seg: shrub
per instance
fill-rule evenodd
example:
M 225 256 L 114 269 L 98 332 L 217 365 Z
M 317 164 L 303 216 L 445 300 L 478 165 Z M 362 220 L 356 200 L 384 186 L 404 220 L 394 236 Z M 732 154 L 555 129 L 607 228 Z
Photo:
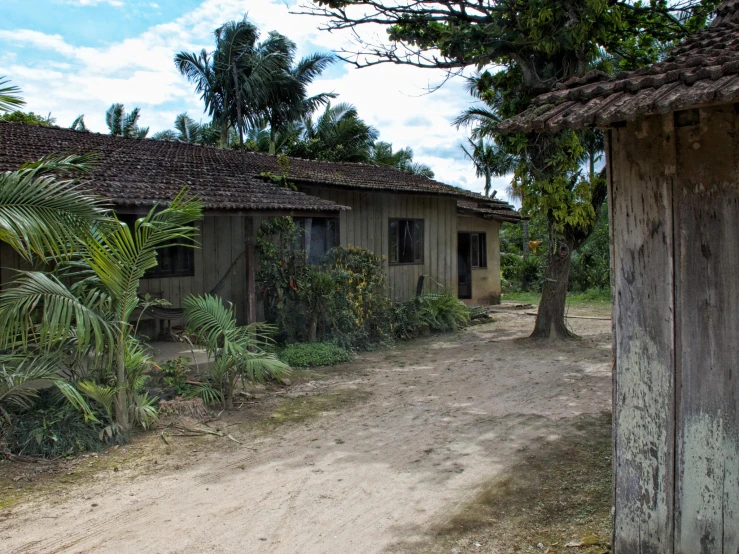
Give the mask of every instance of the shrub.
M 61 398 L 60 394 L 52 389 L 45 389 L 40 391 L 30 408 L 21 412 L 14 413 L 11 421 L 3 420 L 4 425 L 0 432 L 4 437 L 5 446 L 12 454 L 51 459 L 77 455 L 90 451 L 99 451 L 106 443 L 100 438 L 99 427 L 85 421 L 83 414 Z
M 298 248 L 300 231 L 292 218 L 273 218 L 264 222 L 258 231 L 257 248 L 261 260 L 258 278 L 265 307 L 265 319 L 279 330 L 277 339 L 280 343 L 333 341 L 348 349 L 367 348 L 390 338 L 391 303 L 388 297 L 386 280 L 382 259 L 369 251 L 357 248 L 335 248 L 328 252 L 319 266 L 307 266 L 305 252 Z
M 385 272 L 382 259 L 370 251 L 351 247 L 345 248 L 337 247 L 327 253 L 326 264 L 337 287 L 332 309 L 333 338 L 346 348 L 366 348 L 384 342 L 390 338 L 392 311 L 392 303 L 389 298 Z
M 288 345 L 279 351 L 279 358 L 284 362 L 292 367 L 301 367 L 301 368 L 333 365 L 349 361 L 350 357 L 348 351 L 337 344 L 331 343 L 297 343 Z
M 442 293 L 427 292 L 418 297 L 408 301 L 395 304 L 393 311 L 393 329 L 395 336 L 403 340 L 411 339 L 418 336 L 424 328 L 440 332 L 455 330 L 469 323 L 471 310 L 452 293 L 446 291 Z

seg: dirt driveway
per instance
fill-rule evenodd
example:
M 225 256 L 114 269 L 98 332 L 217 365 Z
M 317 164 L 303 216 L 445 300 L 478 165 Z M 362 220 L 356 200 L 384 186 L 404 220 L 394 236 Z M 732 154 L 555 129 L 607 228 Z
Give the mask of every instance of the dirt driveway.
M 516 465 L 525 445 L 555 441 L 567 418 L 611 410 L 610 322 L 602 320 L 569 320 L 582 340 L 556 347 L 519 340 L 532 328 L 533 317 L 496 313 L 496 321 L 453 335 L 429 338 L 363 355 L 321 380 L 291 386 L 287 407 L 306 402 L 322 411 L 316 417 L 294 418 L 286 424 L 233 425 L 229 431 L 239 444 L 223 438 L 171 439 L 168 446 L 156 435 L 105 462 L 104 455 L 88 463 L 98 468 L 63 488 L 52 488 L 16 505 L 0 519 L 0 551 L 31 553 L 71 552 L 160 553 L 371 553 L 409 548 L 455 514 L 491 477 Z M 289 414 L 278 402 L 273 419 Z

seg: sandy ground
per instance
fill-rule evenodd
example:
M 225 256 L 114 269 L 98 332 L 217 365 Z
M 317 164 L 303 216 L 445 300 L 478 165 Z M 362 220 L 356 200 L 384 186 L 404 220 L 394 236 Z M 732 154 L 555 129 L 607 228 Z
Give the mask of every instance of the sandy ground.
M 521 340 L 533 326 L 533 317 L 496 313 L 496 321 L 455 334 L 429 338 L 360 356 L 325 381 L 296 385 L 289 394 L 309 394 L 313 389 L 349 395 L 359 400 L 302 422 L 276 426 L 268 432 L 232 431 L 242 444 L 219 438 L 199 442 L 195 454 L 172 450 L 157 439 L 150 440 L 147 463 L 156 464 L 157 471 L 135 468 L 94 472 L 86 481 L 17 505 L 0 522 L 0 552 L 12 553 L 93 552 L 207 553 L 375 553 L 423 540 L 432 529 L 446 521 L 492 477 L 516 464 L 521 447 L 535 441 L 557 440 L 556 431 L 567 418 L 611 410 L 610 322 L 576 318 L 569 321 L 582 340 L 557 346 Z

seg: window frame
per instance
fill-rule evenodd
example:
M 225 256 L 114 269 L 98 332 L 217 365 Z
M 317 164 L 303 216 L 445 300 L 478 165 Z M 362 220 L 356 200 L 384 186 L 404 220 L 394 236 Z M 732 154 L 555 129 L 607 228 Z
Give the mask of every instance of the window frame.
M 470 266 L 471 270 L 478 270 L 482 269 L 484 270 L 488 269 L 486 232 L 469 231 L 470 239 Z M 474 264 L 473 242 L 477 241 L 477 265 Z M 476 241 L 473 241 L 473 237 L 475 237 Z
M 388 262 L 390 266 L 400 266 L 425 265 L 425 220 L 422 218 L 406 218 L 398 217 L 396 218 L 389 218 L 388 223 Z M 415 233 L 416 225 L 420 224 L 421 235 L 420 248 L 420 259 L 416 259 L 415 245 L 417 241 L 415 234 L 412 238 L 414 245 L 414 250 L 413 255 L 414 261 L 410 262 L 393 261 L 393 241 L 392 224 L 395 223 L 399 226 L 400 222 L 411 222 Z M 400 258 L 399 246 L 400 242 L 399 237 L 396 246 L 396 260 Z
M 340 217 L 293 217 L 294 220 L 300 230 L 298 248 L 306 253 L 306 265 L 321 265 L 316 261 L 312 263 L 309 260 L 307 245 L 309 238 L 306 231 L 307 227 L 307 220 L 311 220 L 311 229 L 315 220 L 323 220 L 326 224 L 326 229 L 328 232 L 328 224 L 333 223 L 333 241 L 334 245 L 330 247 L 328 245 L 330 235 L 327 231 L 324 235 L 324 255 L 332 249 L 341 246 L 340 231 Z

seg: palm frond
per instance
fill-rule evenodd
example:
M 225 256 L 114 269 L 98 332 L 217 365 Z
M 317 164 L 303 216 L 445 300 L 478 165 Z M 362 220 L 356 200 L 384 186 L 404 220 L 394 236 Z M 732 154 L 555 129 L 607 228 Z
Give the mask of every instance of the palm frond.
M 19 272 L 19 277 L 0 293 L 0 345 L 7 347 L 20 343 L 25 344 L 37 344 L 44 352 L 49 352 L 70 341 L 76 343 L 78 352 L 86 352 L 92 345 L 100 352 L 113 342 L 114 330 L 103 314 L 107 300 L 99 291 L 91 290 L 85 297 L 78 297 L 55 276 L 40 272 Z
M 16 86 L 8 84 L 10 81 L 4 77 L 0 76 L 0 111 L 10 111 L 21 108 L 25 105 L 25 102 L 21 96 L 21 90 Z

